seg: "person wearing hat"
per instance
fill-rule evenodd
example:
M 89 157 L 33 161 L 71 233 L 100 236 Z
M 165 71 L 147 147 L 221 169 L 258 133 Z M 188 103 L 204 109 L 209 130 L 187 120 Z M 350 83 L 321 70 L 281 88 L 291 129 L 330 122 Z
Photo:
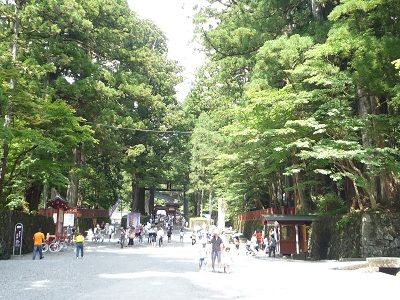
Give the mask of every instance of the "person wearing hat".
M 215 271 L 215 261 L 217 258 L 218 262 L 218 267 L 220 266 L 221 260 L 221 251 L 223 248 L 223 242 L 220 236 L 219 237 L 219 232 L 216 230 L 215 230 L 212 238 L 211 241 L 210 240 L 212 247 L 211 245 L 212 251 L 211 249 L 212 267 L 214 273 Z

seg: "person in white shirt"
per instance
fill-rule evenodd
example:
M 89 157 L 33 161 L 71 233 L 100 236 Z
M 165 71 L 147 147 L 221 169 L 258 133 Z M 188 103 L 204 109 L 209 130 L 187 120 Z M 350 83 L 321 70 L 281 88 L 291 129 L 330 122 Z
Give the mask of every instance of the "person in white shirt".
M 201 271 L 204 265 L 205 268 L 207 261 L 206 261 L 208 254 L 208 250 L 206 246 L 208 246 L 207 245 L 206 241 L 203 241 L 199 249 L 199 271 Z
M 231 269 L 232 261 L 232 257 L 230 251 L 230 247 L 226 247 L 223 252 L 222 256 L 222 260 L 223 264 L 224 273 L 230 273 Z
M 161 247 L 163 243 L 164 230 L 162 228 L 161 226 L 157 232 L 157 237 L 159 245 L 159 247 Z

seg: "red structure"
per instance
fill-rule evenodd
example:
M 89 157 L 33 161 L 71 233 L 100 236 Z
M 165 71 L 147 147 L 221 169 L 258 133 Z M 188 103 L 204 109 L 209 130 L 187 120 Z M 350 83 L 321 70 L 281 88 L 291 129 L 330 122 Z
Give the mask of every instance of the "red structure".
M 262 215 L 265 214 L 282 214 L 293 215 L 295 212 L 294 208 L 284 208 L 280 209 L 276 208 L 268 208 L 264 209 L 246 212 L 239 214 L 238 218 L 240 222 L 252 220 L 262 220 Z
M 64 214 L 66 210 L 70 209 L 68 202 L 67 202 L 57 195 L 53 200 L 50 200 L 46 205 L 56 210 L 57 214 L 55 229 L 55 235 L 56 237 L 63 236 L 63 232 Z
M 102 209 L 93 209 L 79 208 L 75 207 L 75 208 L 70 207 L 68 202 L 62 199 L 60 196 L 56 196 L 53 200 L 50 200 L 47 204 L 48 208 L 44 209 L 39 209 L 38 214 L 49 217 L 53 217 L 54 214 L 58 214 L 55 221 L 55 236 L 58 237 L 63 236 L 64 214 L 67 213 L 74 214 L 74 218 L 90 218 L 94 219 L 99 217 L 103 217 L 108 218 L 109 216 L 109 211 Z
M 291 255 L 303 253 L 307 253 L 308 251 L 309 227 L 313 221 L 317 220 L 317 216 L 303 215 L 283 215 L 263 214 L 262 216 L 266 230 L 268 234 L 272 231 L 276 235 L 277 243 L 277 252 L 283 255 Z
M 260 225 L 264 225 L 266 235 L 273 232 L 277 241 L 277 253 L 284 255 L 291 255 L 309 252 L 307 243 L 309 238 L 308 234 L 309 230 L 308 229 L 312 222 L 316 220 L 317 216 L 309 216 L 295 215 L 295 209 L 283 207 L 281 208 L 270 208 L 242 213 L 238 217 L 238 227 L 242 230 L 246 221 L 259 221 Z

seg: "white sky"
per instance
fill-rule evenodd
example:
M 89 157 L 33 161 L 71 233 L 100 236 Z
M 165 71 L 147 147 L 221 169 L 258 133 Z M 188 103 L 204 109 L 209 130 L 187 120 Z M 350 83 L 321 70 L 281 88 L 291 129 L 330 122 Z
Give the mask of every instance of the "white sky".
M 168 58 L 178 61 L 179 65 L 183 66 L 184 70 L 183 74 L 184 82 L 176 87 L 178 101 L 183 102 L 190 89 L 197 68 L 200 67 L 204 60 L 204 54 L 194 49 L 197 47 L 192 41 L 194 28 L 192 22 L 193 10 L 193 6 L 201 1 L 191 0 L 128 0 L 130 7 L 138 13 L 139 17 L 152 20 L 165 34 L 168 40 Z

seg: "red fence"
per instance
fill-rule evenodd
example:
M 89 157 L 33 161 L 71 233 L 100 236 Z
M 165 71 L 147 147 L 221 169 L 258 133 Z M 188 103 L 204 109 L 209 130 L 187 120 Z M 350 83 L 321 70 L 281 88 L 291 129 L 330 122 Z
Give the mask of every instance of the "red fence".
M 283 214 L 292 215 L 296 212 L 294 208 L 289 208 L 283 207 L 281 208 L 270 208 L 253 211 L 243 213 L 239 214 L 238 219 L 239 217 L 239 221 L 244 221 L 261 219 L 261 215 L 266 214 Z
M 100 209 L 94 209 L 76 208 L 72 208 L 64 212 L 67 213 L 72 213 L 78 218 L 82 218 L 80 217 L 87 218 L 108 217 L 109 217 L 109 212 L 108 210 Z M 48 208 L 46 209 L 39 209 L 39 214 L 45 216 L 52 217 L 53 213 L 57 213 L 57 210 L 52 208 Z

